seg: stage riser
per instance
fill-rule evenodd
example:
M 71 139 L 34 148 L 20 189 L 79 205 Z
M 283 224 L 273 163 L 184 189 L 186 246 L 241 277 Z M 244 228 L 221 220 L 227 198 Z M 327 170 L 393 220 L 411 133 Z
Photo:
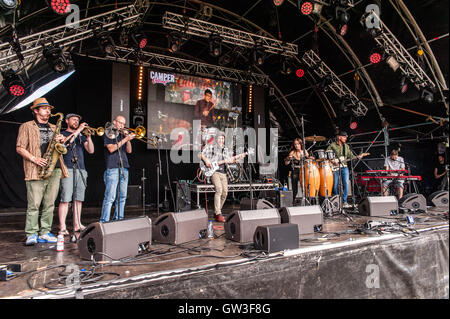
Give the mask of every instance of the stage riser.
M 421 234 L 418 238 L 401 237 L 384 242 L 355 244 L 343 247 L 265 260 L 245 265 L 218 268 L 214 271 L 203 271 L 165 279 L 161 279 L 90 294 L 85 294 L 84 298 L 115 298 L 119 299 L 138 298 L 178 299 L 195 298 L 205 299 L 220 298 L 247 298 L 251 299 L 268 298 L 276 299 L 295 298 L 305 299 L 314 298 L 353 298 L 360 299 L 399 298 L 403 299 L 430 298 L 448 298 L 449 276 L 448 252 L 449 248 L 448 228 Z M 379 288 L 367 288 L 366 283 L 374 273 L 371 267 L 378 266 L 380 278 Z

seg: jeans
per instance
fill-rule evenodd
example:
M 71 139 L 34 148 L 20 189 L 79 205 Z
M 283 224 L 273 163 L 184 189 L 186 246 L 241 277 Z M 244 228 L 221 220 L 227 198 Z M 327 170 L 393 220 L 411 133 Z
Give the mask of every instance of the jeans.
M 347 199 L 349 186 L 349 171 L 348 167 L 344 167 L 340 169 L 342 179 L 343 193 L 342 195 L 343 203 L 347 203 Z M 339 193 L 339 170 L 338 170 L 334 172 L 333 173 L 333 184 L 332 195 L 338 195 Z
M 55 204 L 59 189 L 62 171 L 59 168 L 55 168 L 51 176 L 44 180 L 32 180 L 26 181 L 27 197 L 27 209 L 26 216 L 25 233 L 29 236 L 35 234 L 43 235 L 49 233 L 51 230 L 53 219 L 53 215 Z M 42 214 L 40 220 L 40 229 L 39 226 L 39 210 L 42 203 Z
M 123 173 L 124 174 L 120 173 L 120 205 L 118 204 L 119 196 L 119 168 L 113 168 L 111 169 L 107 169 L 104 173 L 105 191 L 100 222 L 109 222 L 110 218 L 110 213 L 113 203 L 115 203 L 115 211 L 113 220 L 122 220 L 124 217 L 124 209 L 127 196 L 128 178 L 128 169 L 126 168 L 123 169 Z M 119 213 L 119 206 L 121 208 Z

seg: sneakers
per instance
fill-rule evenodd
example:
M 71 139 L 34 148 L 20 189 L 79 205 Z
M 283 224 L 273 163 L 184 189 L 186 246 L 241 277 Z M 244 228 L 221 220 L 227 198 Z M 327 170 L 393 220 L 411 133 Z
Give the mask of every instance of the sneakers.
M 29 246 L 37 244 L 38 236 L 35 234 L 28 236 L 26 242 L 26 246 Z
M 343 203 L 343 208 L 352 208 L 352 205 L 351 205 L 347 203 Z
M 220 222 L 225 222 L 225 219 L 222 214 L 217 214 L 219 215 L 215 215 L 215 221 Z
M 49 231 L 49 233 L 42 235 L 39 236 L 37 240 L 38 243 L 55 243 L 57 242 L 57 238 L 51 233 Z

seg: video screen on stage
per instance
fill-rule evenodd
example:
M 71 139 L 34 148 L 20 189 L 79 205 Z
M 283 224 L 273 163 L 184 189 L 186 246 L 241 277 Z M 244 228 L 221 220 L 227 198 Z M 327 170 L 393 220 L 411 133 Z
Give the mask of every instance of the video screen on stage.
M 240 85 L 230 82 L 173 73 L 167 73 L 149 70 L 147 120 L 149 138 L 153 134 L 158 136 L 161 140 L 159 147 L 163 149 L 181 148 L 186 149 L 193 149 L 193 122 L 195 118 L 194 110 L 197 102 L 203 99 L 205 90 L 209 89 L 212 93 L 211 101 L 214 105 L 214 118 L 212 126 L 223 131 L 227 128 L 234 128 L 242 126 L 242 108 L 240 100 Z M 151 145 L 147 148 L 154 149 Z

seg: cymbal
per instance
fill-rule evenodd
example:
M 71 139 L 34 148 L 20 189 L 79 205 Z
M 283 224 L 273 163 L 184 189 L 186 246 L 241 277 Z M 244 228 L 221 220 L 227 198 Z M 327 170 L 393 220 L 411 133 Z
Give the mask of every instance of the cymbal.
M 235 110 L 227 108 L 223 108 L 219 109 L 224 111 L 236 113 L 241 115 L 242 113 L 241 111 L 237 110 Z
M 323 136 L 318 136 L 315 135 L 311 136 L 305 137 L 305 141 L 312 142 L 324 141 L 327 139 Z

